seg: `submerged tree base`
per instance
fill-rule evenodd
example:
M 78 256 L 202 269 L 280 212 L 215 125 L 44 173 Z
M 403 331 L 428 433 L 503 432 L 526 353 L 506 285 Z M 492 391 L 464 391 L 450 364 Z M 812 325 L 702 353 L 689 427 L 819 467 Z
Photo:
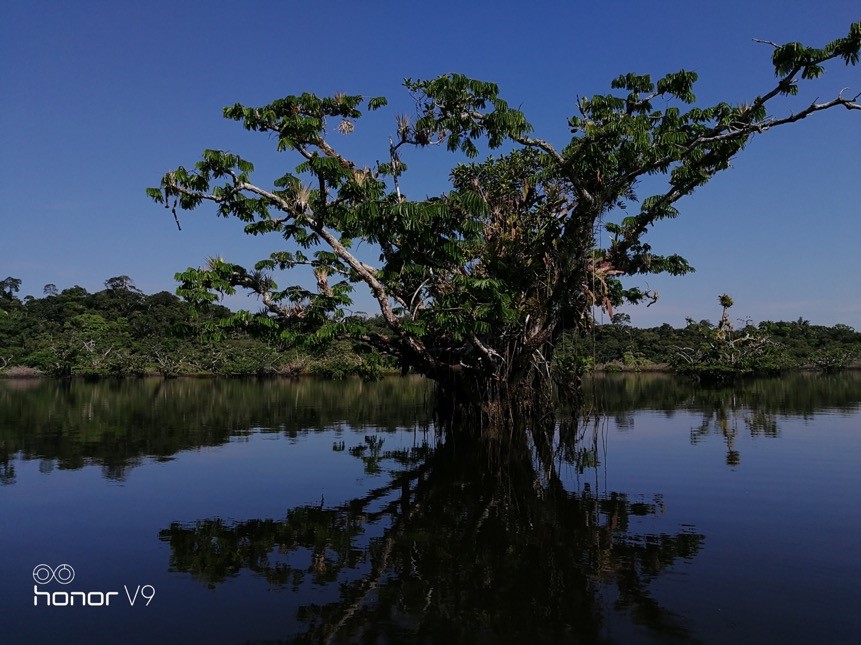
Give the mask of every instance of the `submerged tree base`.
M 556 410 L 561 405 L 579 407 L 584 400 L 580 377 L 573 378 L 562 385 L 555 384 L 551 378 L 533 374 L 530 378 L 512 382 L 486 381 L 438 381 L 434 403 L 434 415 L 438 428 L 447 435 L 464 435 L 494 439 L 510 436 L 516 431 L 537 428 L 548 428 L 556 424 Z

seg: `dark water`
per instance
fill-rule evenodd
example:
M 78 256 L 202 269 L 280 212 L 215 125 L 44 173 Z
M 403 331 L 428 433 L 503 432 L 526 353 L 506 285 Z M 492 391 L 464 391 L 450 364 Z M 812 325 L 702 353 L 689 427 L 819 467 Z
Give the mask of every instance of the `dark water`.
M 502 454 L 494 448 L 438 439 L 428 418 L 429 387 L 421 380 L 391 379 L 377 384 L 238 380 L 156 380 L 86 383 L 0 381 L 0 642 L 448 642 L 858 642 L 861 618 L 861 375 L 800 376 L 750 382 L 730 389 L 703 389 L 660 375 L 596 380 L 592 409 L 575 419 L 565 415 L 550 435 L 534 432 Z

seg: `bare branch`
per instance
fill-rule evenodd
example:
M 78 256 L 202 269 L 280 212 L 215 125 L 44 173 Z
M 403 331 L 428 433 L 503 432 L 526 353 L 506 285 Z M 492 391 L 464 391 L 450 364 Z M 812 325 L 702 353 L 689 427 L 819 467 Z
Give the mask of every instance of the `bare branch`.
M 857 101 L 861 93 L 857 94 L 851 98 L 844 98 L 842 95 L 844 90 L 833 100 L 818 104 L 814 102 L 806 109 L 784 118 L 761 123 L 759 131 L 764 131 L 775 126 L 794 122 L 802 119 L 815 112 L 838 106 L 842 106 L 850 110 L 857 109 L 861 109 L 861 105 Z
M 753 38 L 753 42 L 770 45 L 771 46 L 776 49 L 780 47 L 781 46 L 772 41 Z
M 488 360 L 492 362 L 496 359 L 505 362 L 505 358 L 496 351 L 486 346 L 479 340 L 477 336 L 472 335 L 470 339 L 472 343 Z
M 564 160 L 563 156 L 548 142 L 542 139 L 533 137 L 517 136 L 519 137 L 513 137 L 514 140 L 522 145 L 529 147 L 536 147 L 546 152 L 555 158 L 558 162 L 562 163 Z
M 328 156 L 337 160 L 345 169 L 352 170 L 355 165 L 337 152 L 321 137 L 314 144 Z

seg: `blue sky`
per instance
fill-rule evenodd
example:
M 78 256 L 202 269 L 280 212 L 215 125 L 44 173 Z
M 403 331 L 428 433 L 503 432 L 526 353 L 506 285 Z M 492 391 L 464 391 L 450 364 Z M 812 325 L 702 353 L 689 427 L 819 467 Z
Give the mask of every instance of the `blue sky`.
M 389 97 L 394 109 L 376 113 L 338 144 L 364 164 L 384 157 L 396 113 L 410 110 L 410 100 L 401 86 L 403 77 L 428 78 L 453 71 L 498 83 L 506 100 L 522 108 L 540 136 L 561 145 L 577 97 L 607 92 L 611 78 L 628 71 L 658 76 L 683 67 L 700 73 L 696 91 L 701 103 L 748 101 L 773 83 L 769 46 L 753 43 L 753 38 L 821 45 L 845 32 L 861 15 L 857 0 L 723 2 L 606 0 L 602 2 L 271 2 L 55 2 L 8 0 L 0 5 L 0 112 L 3 154 L 0 158 L 0 278 L 9 275 L 23 279 L 22 292 L 40 296 L 45 283 L 99 290 L 105 278 L 127 273 L 145 293 L 175 289 L 174 274 L 213 255 L 248 264 L 277 248 L 278 239 L 245 239 L 237 222 L 219 219 L 206 207 L 182 215 L 183 231 L 177 231 L 169 212 L 150 202 L 144 193 L 168 168 L 193 165 L 204 148 L 228 149 L 255 162 L 260 184 L 295 165 L 294 159 L 275 153 L 271 141 L 221 117 L 221 107 L 232 103 L 262 104 L 288 94 L 342 92 Z M 841 110 L 821 114 L 753 140 L 729 170 L 680 204 L 680 218 L 657 225 L 649 238 L 657 252 L 680 252 L 698 271 L 683 278 L 635 277 L 627 282 L 659 290 L 661 298 L 653 307 L 626 308 L 636 325 L 683 324 L 685 317 L 718 319 L 717 294 L 728 291 L 735 299 L 734 314 L 756 321 L 805 318 L 816 324 L 846 323 L 861 330 L 861 286 L 858 256 L 861 228 L 861 113 Z M 436 194 L 447 187 L 447 171 L 457 158 L 440 151 L 407 153 L 411 170 L 402 188 L 410 195 Z M 861 92 L 861 68 L 835 66 L 776 114 L 832 97 L 844 87 Z M 240 298 L 239 303 L 256 309 L 255 300 Z

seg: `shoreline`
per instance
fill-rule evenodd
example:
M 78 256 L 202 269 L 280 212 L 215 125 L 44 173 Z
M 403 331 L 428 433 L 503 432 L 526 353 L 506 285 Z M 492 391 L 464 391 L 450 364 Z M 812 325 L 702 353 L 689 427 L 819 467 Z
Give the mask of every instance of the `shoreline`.
M 295 380 L 305 378 L 337 381 L 349 378 L 361 378 L 360 374 L 346 374 L 341 378 L 329 378 L 323 375 L 308 371 L 304 372 L 257 374 L 252 373 L 242 374 L 224 374 L 207 372 L 167 375 L 157 372 L 147 372 L 131 375 L 75 375 L 60 377 L 45 374 L 34 368 L 13 367 L 0 372 L 0 380 L 10 381 L 61 380 L 87 380 L 91 381 L 112 380 L 130 380 L 148 378 L 159 378 L 170 380 L 183 378 L 190 379 L 205 379 L 224 378 L 231 379 L 250 378 Z M 614 363 L 608 363 L 586 372 L 583 376 L 596 375 L 633 374 L 659 374 L 676 375 L 687 378 L 666 364 L 658 364 L 639 367 Z M 777 375 L 795 373 L 829 373 L 861 371 L 861 360 L 841 369 L 831 372 L 811 365 L 791 368 L 781 371 Z M 399 370 L 383 370 L 379 373 L 381 377 L 397 376 L 403 374 Z M 766 374 L 746 374 L 738 376 L 775 376 Z

